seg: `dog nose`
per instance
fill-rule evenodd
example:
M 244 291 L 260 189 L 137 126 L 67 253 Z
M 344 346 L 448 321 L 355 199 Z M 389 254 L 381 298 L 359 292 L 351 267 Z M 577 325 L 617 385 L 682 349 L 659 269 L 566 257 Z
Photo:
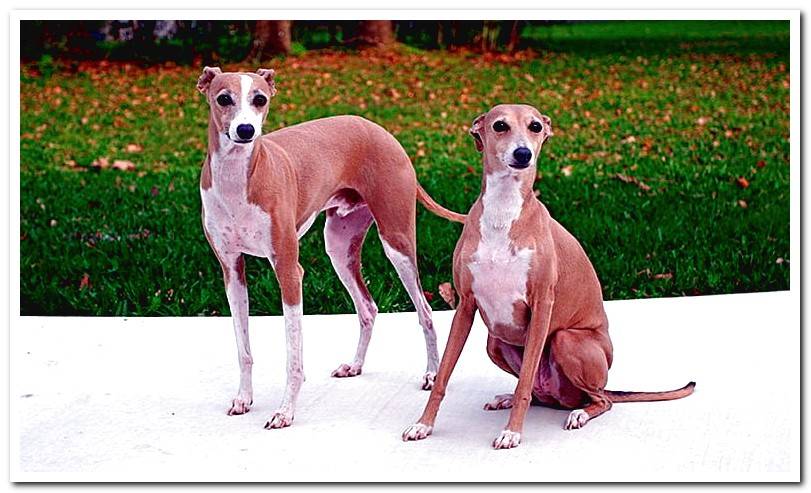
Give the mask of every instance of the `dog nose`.
M 241 124 L 237 126 L 236 132 L 239 137 L 244 140 L 251 139 L 254 135 L 255 130 L 252 124 Z
M 513 154 L 514 158 L 518 164 L 522 164 L 523 165 L 529 163 L 532 156 L 532 151 L 525 147 L 520 147 L 515 150 Z

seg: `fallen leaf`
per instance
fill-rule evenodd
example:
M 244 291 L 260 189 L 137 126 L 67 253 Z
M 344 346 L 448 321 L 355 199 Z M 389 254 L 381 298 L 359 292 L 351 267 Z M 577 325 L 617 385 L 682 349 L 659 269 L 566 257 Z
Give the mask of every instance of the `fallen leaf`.
M 738 177 L 736 181 L 737 185 L 744 189 L 749 187 L 749 181 L 744 177 Z
M 108 158 L 104 157 L 102 157 L 95 160 L 91 163 L 91 167 L 99 169 L 104 169 L 108 168 L 110 164 Z
M 85 273 L 84 273 L 80 281 L 79 285 L 79 289 L 82 290 L 91 287 L 91 286 L 89 278 L 89 274 Z
M 653 277 L 655 279 L 672 279 L 673 275 L 672 273 L 668 272 L 666 273 L 655 274 Z
M 745 209 L 749 206 L 748 205 L 746 201 L 741 199 L 742 200 L 738 200 L 738 202 L 737 202 L 740 207 Z
M 456 303 L 456 299 L 455 292 L 450 282 L 446 282 L 442 283 L 438 286 L 438 291 L 440 295 L 443 299 L 450 307 L 455 309 Z
M 112 169 L 117 169 L 123 171 L 130 171 L 135 169 L 135 164 L 130 161 L 124 160 L 115 160 L 112 164 Z
M 781 257 L 780 257 L 776 259 L 776 263 L 778 264 L 782 264 L 784 261 L 785 260 Z
M 709 120 L 709 118 L 707 117 L 702 117 L 704 116 L 697 118 L 696 123 L 700 126 L 704 126 Z
M 429 291 L 424 291 L 424 295 L 427 301 L 432 301 L 434 297 L 433 293 Z
M 637 187 L 646 192 L 651 190 L 651 187 L 635 177 L 619 173 L 614 177 L 625 183 L 635 184 Z
M 762 168 L 766 166 L 766 162 L 763 160 L 761 160 L 757 162 L 757 166 L 758 168 Z
M 156 186 L 152 186 L 150 192 L 153 197 L 157 197 L 159 194 L 159 188 Z
M 565 166 L 560 169 L 561 173 L 565 176 L 571 176 L 571 175 L 573 171 L 573 167 L 572 165 L 569 165 Z
M 131 153 L 137 153 L 143 151 L 143 147 L 137 144 L 127 144 L 126 149 L 125 147 L 126 152 Z

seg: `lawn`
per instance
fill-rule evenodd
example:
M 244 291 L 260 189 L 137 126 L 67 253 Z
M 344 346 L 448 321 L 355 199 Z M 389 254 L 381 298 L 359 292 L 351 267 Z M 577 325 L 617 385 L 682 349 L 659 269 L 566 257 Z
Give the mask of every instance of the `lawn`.
M 599 274 L 606 300 L 789 289 L 789 115 L 788 22 L 710 22 L 589 23 L 528 28 L 524 33 L 532 48 L 513 55 L 431 51 L 402 46 L 391 52 L 311 51 L 266 64 L 276 69 L 279 94 L 273 99 L 265 131 L 323 116 L 348 113 L 363 115 L 392 131 L 412 157 L 421 184 L 442 204 L 466 212 L 480 191 L 481 161 L 466 130 L 475 116 L 500 102 L 527 102 L 552 117 L 555 134 L 544 147 L 535 188 L 554 217 L 579 238 Z M 47 60 L 21 67 L 21 314 L 25 315 L 207 315 L 228 313 L 219 267 L 204 238 L 200 223 L 199 172 L 206 148 L 207 106 L 194 88 L 201 66 L 143 66 L 94 62 L 65 67 Z M 301 242 L 306 313 L 352 312 L 352 305 L 324 253 L 321 217 Z M 451 279 L 451 258 L 461 227 L 439 219 L 420 207 L 418 211 L 418 250 L 422 282 L 434 308 L 445 308 L 436 286 Z M 364 274 L 375 299 L 383 312 L 413 309 L 373 231 L 363 252 Z M 247 263 L 252 314 L 280 314 L 281 306 L 273 271 L 265 260 L 250 258 Z M 226 63 L 226 70 L 257 68 Z

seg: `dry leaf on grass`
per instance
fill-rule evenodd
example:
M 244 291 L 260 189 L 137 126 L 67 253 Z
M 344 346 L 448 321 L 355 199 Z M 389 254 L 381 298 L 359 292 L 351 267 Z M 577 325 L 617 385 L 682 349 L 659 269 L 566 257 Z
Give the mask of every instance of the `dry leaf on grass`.
M 456 299 L 455 292 L 450 282 L 444 282 L 446 283 L 441 283 L 438 287 L 439 294 L 443 299 L 450 307 L 455 309 L 456 303 Z
M 117 160 L 113 162 L 112 167 L 113 169 L 117 169 L 123 171 L 131 171 L 135 169 L 135 164 L 130 161 L 124 160 Z
M 89 278 L 89 274 L 85 273 L 84 274 L 81 279 L 79 285 L 79 289 L 82 290 L 91 287 L 91 286 Z
M 651 190 L 651 187 L 635 177 L 619 173 L 614 177 L 625 183 L 635 184 L 637 187 L 646 192 Z

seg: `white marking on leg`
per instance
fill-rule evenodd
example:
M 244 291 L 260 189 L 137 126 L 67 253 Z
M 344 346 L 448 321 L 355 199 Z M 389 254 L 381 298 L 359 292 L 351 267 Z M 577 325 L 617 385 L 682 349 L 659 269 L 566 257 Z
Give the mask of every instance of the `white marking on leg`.
M 299 240 L 304 236 L 311 227 L 315 220 L 319 212 L 315 212 L 307 219 L 297 231 L 297 236 Z
M 303 312 L 301 303 L 294 305 L 283 304 L 283 311 L 285 323 L 287 346 L 287 384 L 281 405 L 265 425 L 266 429 L 280 428 L 288 426 L 293 422 L 296 401 L 304 378 L 303 367 L 303 354 L 301 330 L 301 320 Z
M 432 433 L 433 427 L 418 422 L 408 427 L 403 431 L 402 436 L 403 441 L 421 440 L 426 438 Z
M 513 394 L 501 394 L 495 396 L 492 400 L 484 404 L 484 410 L 497 410 L 508 409 L 513 407 Z
M 422 326 L 426 343 L 427 359 L 426 373 L 423 377 L 422 389 L 427 390 L 432 388 L 438 366 L 438 356 L 436 338 L 431 315 L 431 309 L 420 286 L 415 263 L 405 255 L 392 247 L 381 237 L 381 241 L 386 255 L 395 268 L 399 277 L 410 297 L 416 309 L 420 325 Z
M 500 434 L 493 442 L 493 448 L 498 449 L 504 449 L 517 447 L 521 441 L 521 433 L 520 433 L 505 429 Z
M 571 412 L 568 416 L 565 424 L 563 429 L 569 430 L 582 428 L 589 421 L 589 416 L 584 409 L 578 409 Z
M 252 357 L 250 349 L 248 324 L 249 312 L 247 287 L 240 282 L 238 274 L 234 269 L 230 268 L 229 282 L 225 288 L 232 317 L 236 341 L 240 371 L 240 381 L 238 394 L 233 400 L 227 414 L 232 415 L 244 414 L 249 411 L 253 400 L 252 387 Z
M 326 250 L 333 266 L 342 283 L 352 298 L 355 309 L 358 315 L 360 328 L 359 340 L 355 356 L 351 365 L 343 364 L 330 374 L 335 377 L 347 377 L 359 375 L 361 372 L 378 309 L 371 297 L 359 285 L 355 269 L 359 270 L 360 254 L 363 238 L 371 222 L 371 217 L 358 212 L 356 216 L 345 217 L 339 219 L 328 214 L 326 226 L 324 232 Z M 338 224 L 346 227 L 339 229 Z M 359 265 L 353 266 L 356 261 Z

